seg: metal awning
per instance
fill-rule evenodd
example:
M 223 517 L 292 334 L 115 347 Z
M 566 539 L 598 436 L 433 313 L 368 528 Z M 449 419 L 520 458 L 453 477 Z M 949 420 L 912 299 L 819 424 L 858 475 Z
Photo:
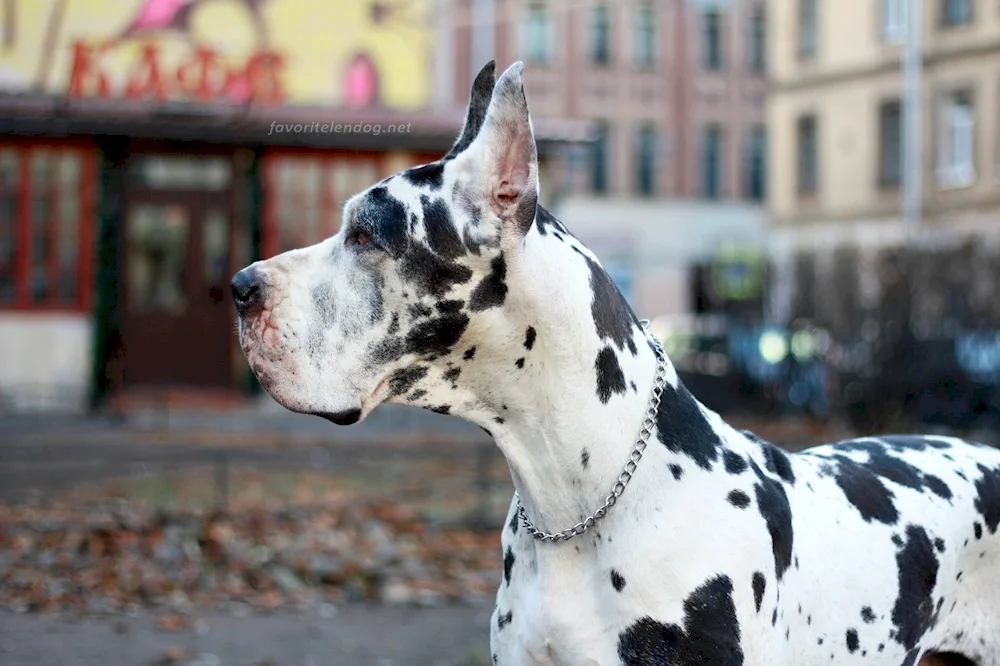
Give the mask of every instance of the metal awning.
M 45 95 L 0 94 L 0 134 L 54 137 L 88 135 L 121 135 L 139 139 L 178 140 L 225 144 L 328 148 L 332 149 L 446 151 L 455 140 L 463 122 L 464 110 L 406 112 L 387 109 L 358 110 L 291 106 L 272 107 L 177 103 L 158 104 L 126 100 L 78 99 Z M 541 118 L 532 120 L 540 153 L 545 154 L 561 145 L 588 142 L 593 134 L 589 121 Z

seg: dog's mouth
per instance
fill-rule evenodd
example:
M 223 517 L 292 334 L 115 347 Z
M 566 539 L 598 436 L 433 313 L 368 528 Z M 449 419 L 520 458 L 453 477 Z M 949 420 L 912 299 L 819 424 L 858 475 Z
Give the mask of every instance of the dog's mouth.
M 297 377 L 293 350 L 289 349 L 285 336 L 276 325 L 273 314 L 267 309 L 250 318 L 241 319 L 238 332 L 240 345 L 251 369 L 262 387 L 280 404 L 291 411 L 318 416 L 338 425 L 351 425 L 362 421 L 381 404 L 391 397 L 391 373 L 387 373 L 372 391 L 367 391 L 362 387 L 350 383 L 350 394 L 367 396 L 356 403 L 357 407 L 334 411 L 310 405 L 304 394 L 288 384 L 291 378 Z

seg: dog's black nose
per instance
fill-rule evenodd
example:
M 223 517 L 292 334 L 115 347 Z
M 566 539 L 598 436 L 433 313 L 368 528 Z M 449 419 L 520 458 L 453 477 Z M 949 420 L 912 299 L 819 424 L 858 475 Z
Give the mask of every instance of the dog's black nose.
M 258 272 L 251 266 L 236 273 L 231 282 L 231 288 L 235 304 L 240 315 L 244 316 L 261 305 L 263 301 L 263 285 Z

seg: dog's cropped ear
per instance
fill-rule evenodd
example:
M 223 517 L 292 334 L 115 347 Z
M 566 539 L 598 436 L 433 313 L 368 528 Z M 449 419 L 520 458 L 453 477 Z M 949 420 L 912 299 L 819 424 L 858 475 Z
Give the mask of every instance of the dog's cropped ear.
M 468 148 L 470 144 L 474 141 L 482 127 L 493 93 L 495 82 L 496 61 L 491 59 L 483 68 L 476 77 L 472 85 L 467 113 L 461 133 L 453 146 L 443 159 L 450 159 Z
M 502 237 L 520 239 L 529 231 L 535 216 L 539 190 L 537 149 L 523 86 L 523 63 L 517 62 L 505 71 L 495 85 L 480 135 L 470 148 L 478 154 L 476 158 L 480 165 L 481 191 L 486 200 L 485 204 L 499 217 L 503 224 Z

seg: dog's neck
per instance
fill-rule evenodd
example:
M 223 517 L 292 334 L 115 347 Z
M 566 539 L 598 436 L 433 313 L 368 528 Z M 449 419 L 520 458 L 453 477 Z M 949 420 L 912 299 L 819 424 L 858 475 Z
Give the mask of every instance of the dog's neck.
M 523 326 L 534 331 L 529 351 L 522 330 L 494 343 L 501 350 L 477 368 L 479 392 L 475 404 L 487 406 L 462 415 L 489 430 L 509 463 L 515 486 L 528 517 L 538 528 L 551 533 L 565 529 L 592 514 L 611 490 L 635 443 L 648 411 L 658 362 L 647 335 L 621 299 L 609 308 L 621 316 L 616 328 L 621 346 L 602 331 L 595 312 L 610 304 L 595 303 L 595 298 L 608 298 L 609 294 L 593 287 L 595 269 L 610 282 L 603 270 L 568 242 L 531 232 L 507 267 L 507 312 L 524 313 Z M 602 400 L 596 368 L 600 351 L 615 354 L 622 378 L 608 380 L 609 389 Z M 652 456 L 663 457 L 666 450 L 653 433 L 648 440 Z M 660 462 L 652 469 L 640 469 L 637 474 L 669 476 L 668 466 Z M 677 384 L 676 372 L 665 358 L 668 389 Z M 685 390 L 686 407 L 698 410 L 702 407 Z M 669 423 L 672 415 L 660 412 L 659 424 Z M 622 298 L 612 286 L 613 298 Z

